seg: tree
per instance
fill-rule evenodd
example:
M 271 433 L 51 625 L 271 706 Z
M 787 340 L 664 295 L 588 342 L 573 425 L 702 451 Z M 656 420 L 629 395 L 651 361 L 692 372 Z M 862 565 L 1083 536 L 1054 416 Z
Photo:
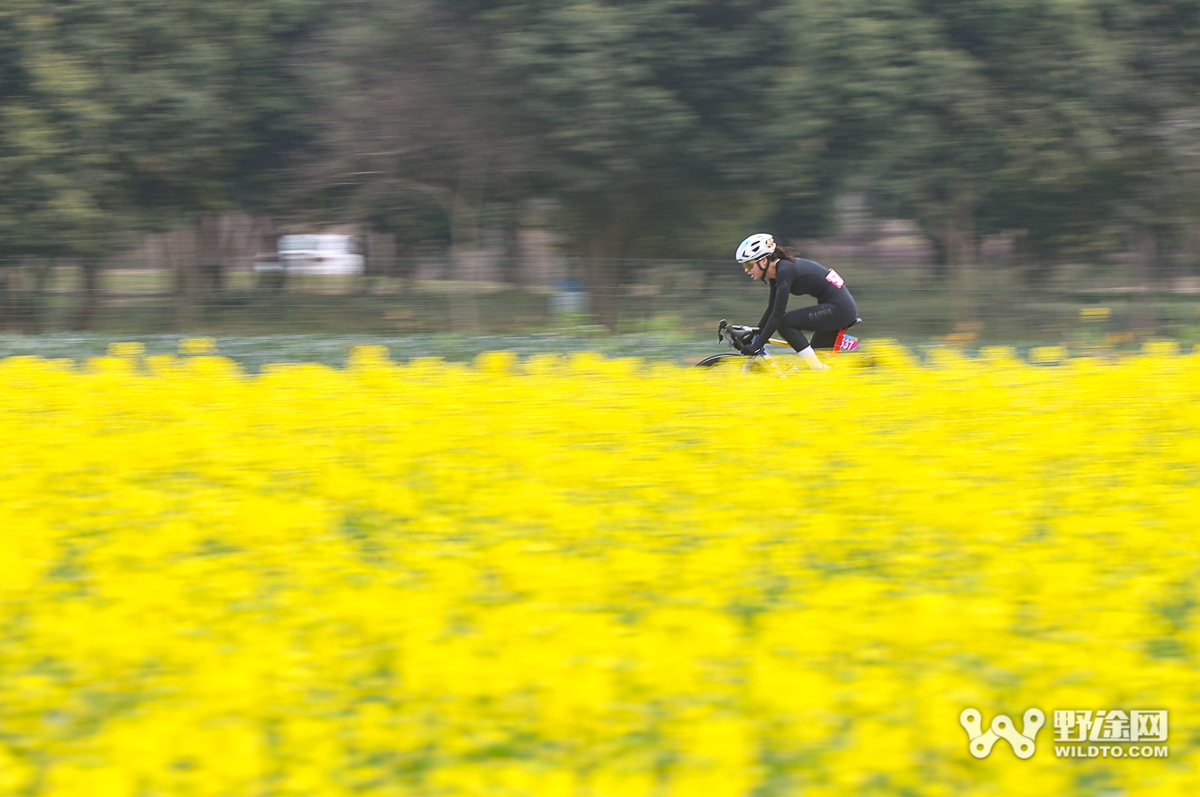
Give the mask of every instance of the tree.
M 279 212 L 283 167 L 310 138 L 303 87 L 295 63 L 296 50 L 332 5 L 328 0 L 257 0 L 253 3 L 220 0 L 175 4 L 146 0 L 87 0 L 67 6 L 65 40 L 88 60 L 102 80 L 101 93 L 116 114 L 108 139 L 138 212 L 140 229 L 162 229 L 195 222 L 199 243 L 195 257 L 179 259 L 176 280 L 181 324 L 190 324 L 197 297 L 222 287 L 222 261 L 202 254 L 220 249 L 211 238 L 216 226 L 204 218 L 238 211 Z
M 1163 278 L 1177 255 L 1189 259 L 1193 265 L 1200 264 L 1200 6 L 1184 0 L 1099 0 L 1095 5 L 1118 65 L 1113 78 L 1103 86 L 1096 99 L 1112 121 L 1120 159 L 1115 180 L 1122 190 L 1114 199 L 1116 221 L 1128 246 L 1138 253 L 1144 276 L 1151 281 Z
M 933 45 L 928 23 L 907 0 L 846 0 L 835 5 L 817 0 L 796 0 L 789 9 L 787 35 L 795 60 L 784 67 L 791 103 L 785 114 L 797 135 L 797 150 L 805 156 L 786 168 L 806 175 L 808 179 L 785 184 L 783 204 L 771 227 L 787 237 L 816 237 L 830 230 L 835 199 L 851 181 L 878 172 L 877 158 L 905 138 L 897 129 L 907 105 L 917 91 L 918 51 Z
M 795 180 L 794 158 L 782 155 L 798 137 L 781 68 L 792 56 L 786 40 L 786 6 L 777 2 L 660 0 L 632 3 L 606 2 L 497 3 L 478 12 L 473 20 L 492 26 L 497 61 L 520 86 L 519 103 L 539 141 L 541 185 L 562 203 L 562 222 L 571 235 L 575 251 L 587 259 L 587 277 L 599 315 L 609 323 L 616 318 L 611 291 L 629 277 L 629 257 L 712 250 L 703 232 L 721 217 L 766 218 L 773 211 L 779 186 Z M 718 250 L 724 255 L 731 245 L 726 237 Z
M 82 258 L 87 297 L 81 323 L 87 324 L 98 281 L 98 256 L 139 230 L 165 227 L 210 213 L 270 204 L 272 176 L 290 151 L 303 141 L 302 99 L 288 61 L 294 41 L 315 21 L 326 0 L 265 0 L 248 5 L 227 0 L 172 5 L 150 0 L 17 0 L 0 11 L 0 240 L 4 255 L 58 255 Z
M 97 96 L 102 82 L 88 65 L 73 55 L 70 46 L 60 38 L 61 20 L 49 13 L 51 4 L 26 0 L 0 9 L 0 258 L 36 255 L 95 255 L 128 228 L 130 205 L 117 158 L 108 146 L 108 133 L 116 117 L 113 107 Z
M 97 288 L 95 258 L 131 229 L 132 211 L 127 188 L 107 135 L 116 116 L 112 107 L 97 95 L 102 82 L 61 38 L 62 21 L 49 3 L 24 0 L 0 9 L 0 290 L 9 323 L 30 331 L 39 328 L 38 307 L 52 257 L 82 258 L 87 295 L 94 296 Z
M 937 272 L 944 275 L 973 262 L 979 237 L 987 233 L 1008 232 L 1031 257 L 1046 260 L 1087 244 L 1104 225 L 1117 187 L 1114 125 L 1096 99 L 1118 71 L 1097 14 L 1085 4 L 1052 0 L 847 0 L 834 6 L 814 0 L 797 0 L 795 27 L 801 58 L 795 76 L 819 151 L 818 191 L 797 208 L 818 228 L 832 196 L 853 180 L 866 184 L 883 210 L 917 219 L 937 249 Z
M 319 42 L 320 57 L 314 58 L 306 75 L 315 102 L 319 136 L 297 171 L 301 195 L 298 203 L 313 212 L 364 221 L 376 229 L 394 234 L 403 247 L 438 239 L 448 241 L 453 264 L 469 259 L 479 243 L 481 224 L 489 206 L 510 204 L 525 197 L 534 163 L 533 145 L 510 110 L 514 100 L 512 87 L 497 76 L 485 48 L 479 48 L 470 28 L 444 5 L 432 2 L 397 4 L 383 0 L 359 3 L 338 18 Z

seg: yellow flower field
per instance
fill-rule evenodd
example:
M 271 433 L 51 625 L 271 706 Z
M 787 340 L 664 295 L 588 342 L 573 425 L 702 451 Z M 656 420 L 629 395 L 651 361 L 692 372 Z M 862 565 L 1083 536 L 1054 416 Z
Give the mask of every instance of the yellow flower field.
M 785 380 L 594 357 L 483 355 L 471 366 L 424 359 L 393 365 L 376 348 L 357 349 L 344 371 L 316 365 L 275 366 L 253 377 L 193 341 L 180 357 L 144 357 L 135 343 L 83 364 L 10 357 L 0 367 L 0 794 L 104 797 L 308 795 L 1045 795 L 1196 795 L 1200 633 L 1197 622 L 1200 358 L 1160 343 L 1121 361 L 1074 359 L 1043 349 L 1028 362 L 1000 349 L 971 358 L 944 350 L 920 363 L 893 344 Z M 1168 758 L 1057 758 L 1054 710 L 1169 710 Z M 1021 761 L 1003 739 L 985 759 L 972 758 L 959 715 L 967 707 L 1017 720 L 1032 706 L 1046 712 L 1034 757 Z

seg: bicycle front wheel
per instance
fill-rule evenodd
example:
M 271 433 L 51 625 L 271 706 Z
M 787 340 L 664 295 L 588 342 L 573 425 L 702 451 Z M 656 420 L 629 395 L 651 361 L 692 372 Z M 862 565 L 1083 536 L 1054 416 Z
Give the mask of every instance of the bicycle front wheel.
M 695 367 L 702 368 L 710 368 L 722 365 L 729 366 L 731 360 L 745 360 L 744 356 L 738 354 L 728 353 L 720 353 L 708 357 L 695 364 Z
M 697 363 L 694 367 L 712 369 L 719 369 L 723 371 L 743 370 L 749 364 L 749 371 L 756 373 L 763 372 L 767 370 L 762 363 L 756 360 L 751 361 L 744 355 L 733 353 L 719 353 L 706 358 Z

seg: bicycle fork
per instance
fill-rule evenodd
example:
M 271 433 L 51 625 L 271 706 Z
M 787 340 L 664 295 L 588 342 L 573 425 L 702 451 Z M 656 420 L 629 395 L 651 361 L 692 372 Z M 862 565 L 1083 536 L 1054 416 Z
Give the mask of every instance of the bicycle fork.
M 761 358 L 774 373 L 777 377 L 782 378 L 786 377 L 786 374 L 771 355 L 764 350 L 761 353 L 753 357 L 748 358 L 742 369 L 743 374 L 749 373 L 756 359 Z

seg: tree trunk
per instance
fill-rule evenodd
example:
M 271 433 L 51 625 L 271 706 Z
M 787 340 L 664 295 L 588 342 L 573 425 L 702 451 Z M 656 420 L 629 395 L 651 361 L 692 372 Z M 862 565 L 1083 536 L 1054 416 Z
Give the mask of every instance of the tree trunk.
M 220 291 L 224 283 L 223 258 L 226 241 L 226 220 L 220 217 L 203 217 L 196 222 L 197 274 L 198 278 L 197 291 L 198 297 L 206 305 L 212 301 L 213 295 Z
M 1032 287 L 1040 287 L 1044 285 L 1046 273 L 1030 241 L 1027 233 L 1022 233 L 1014 237 L 1012 253 L 1012 264 L 1022 283 Z
M 17 265 L 9 266 L 0 280 L 0 328 L 30 334 L 38 332 L 41 324 L 42 306 L 49 273 L 48 262 L 37 258 L 23 258 Z
M 14 312 L 12 295 L 13 291 L 10 285 L 10 268 L 0 267 L 0 331 L 8 331 L 14 324 Z
M 1141 229 L 1138 239 L 1139 267 L 1143 287 L 1150 290 L 1162 288 L 1165 269 L 1163 264 L 1165 259 L 1162 244 L 1162 240 L 1157 230 L 1151 227 Z
M 977 262 L 976 211 L 973 193 L 966 184 L 960 182 L 947 188 L 936 201 L 931 202 L 922 225 L 934 243 L 936 254 L 933 266 L 933 276 L 940 289 L 948 290 L 950 303 L 957 326 L 976 323 L 977 309 L 974 302 L 977 289 L 974 271 Z
M 480 265 L 483 255 L 477 247 L 469 247 L 458 245 L 452 248 L 450 253 L 451 267 L 451 278 L 456 282 L 463 283 L 461 287 L 451 290 L 449 294 L 449 328 L 454 331 L 465 332 L 478 332 L 481 325 L 480 313 L 478 301 L 478 291 L 471 285 L 478 282 L 480 277 Z
M 399 291 L 404 294 L 411 288 L 416 276 L 417 259 L 414 255 L 414 248 L 410 243 L 399 246 L 394 245 L 393 264 L 390 274 L 399 281 Z
M 455 281 L 469 283 L 480 279 L 481 261 L 479 216 L 482 199 L 472 200 L 470 194 L 475 192 L 462 190 L 464 185 L 474 189 L 476 181 L 482 186 L 483 174 L 476 175 L 464 166 L 464 178 L 460 179 L 459 190 L 453 195 L 450 217 L 451 221 L 450 278 Z M 480 318 L 477 294 L 469 285 L 463 285 L 464 290 L 452 290 L 449 295 L 449 324 L 451 329 L 457 331 L 478 331 Z
M 76 331 L 88 331 L 93 329 L 97 319 L 100 300 L 100 282 L 102 265 L 100 260 L 92 258 L 85 258 L 80 261 L 82 291 L 71 328 Z
M 630 208 L 606 219 L 597 213 L 594 221 L 586 226 L 582 236 L 580 250 L 583 257 L 583 275 L 589 294 L 590 312 L 594 319 L 611 330 L 615 330 L 620 319 L 622 286 L 628 281 L 629 266 L 625 258 L 630 249 L 630 230 L 632 226 L 629 220 L 637 210 Z
M 194 328 L 196 321 L 196 307 L 199 290 L 200 277 L 198 271 L 198 259 L 195 229 L 190 230 L 180 230 L 165 237 L 164 244 L 166 250 L 164 260 L 170 264 L 175 278 L 175 326 L 177 330 L 184 331 Z
M 36 334 L 42 331 L 45 325 L 46 305 L 46 294 L 54 266 L 56 261 L 48 259 L 35 259 L 27 266 L 33 271 L 30 276 L 31 288 L 28 294 L 26 320 L 23 331 L 29 334 Z
M 938 192 L 938 197 L 929 201 L 920 223 L 935 247 L 934 276 L 940 279 L 953 278 L 965 267 L 972 267 L 977 263 L 978 245 L 976 230 L 976 208 L 973 193 L 967 184 L 960 183 Z
M 504 227 L 504 251 L 501 261 L 501 278 L 504 283 L 515 286 L 520 284 L 522 270 L 520 266 L 517 227 L 515 219 L 511 219 Z
M 976 209 L 973 194 L 967 186 L 957 186 L 952 196 L 951 221 L 948 232 L 948 254 L 953 275 L 954 311 L 957 328 L 979 331 L 980 327 L 979 318 L 977 272 Z
M 1140 232 L 1137 242 L 1141 287 L 1149 292 L 1160 288 L 1162 250 L 1158 231 L 1151 227 L 1145 227 Z M 1131 331 L 1142 335 L 1153 334 L 1158 324 L 1158 316 L 1151 303 L 1145 297 L 1134 302 L 1130 316 Z
M 619 287 L 621 282 L 621 275 L 618 261 L 612 258 L 597 256 L 594 248 L 591 255 L 583 261 L 584 280 L 588 290 L 589 310 L 594 319 L 610 330 L 615 330 L 620 319 Z
M 1185 261 L 1181 270 L 1181 276 L 1194 277 L 1200 272 L 1200 222 L 1193 218 L 1186 226 L 1184 232 L 1184 253 Z
M 266 255 L 270 258 L 261 264 L 265 266 L 277 265 L 280 270 L 262 270 L 253 275 L 257 288 L 275 294 L 281 294 L 286 290 L 287 280 L 287 272 L 283 268 L 283 262 L 278 259 L 278 240 L 275 232 L 277 223 L 271 218 L 259 218 L 254 224 L 252 232 L 253 247 L 256 256 L 251 260 L 252 264 L 260 262 L 258 254 Z

